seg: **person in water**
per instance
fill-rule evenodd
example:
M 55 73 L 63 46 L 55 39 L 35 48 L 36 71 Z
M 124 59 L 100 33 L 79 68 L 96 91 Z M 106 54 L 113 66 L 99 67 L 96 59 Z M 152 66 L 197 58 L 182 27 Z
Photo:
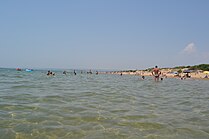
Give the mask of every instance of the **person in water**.
M 47 74 L 48 76 L 51 75 L 51 71 L 48 71 Z
M 68 73 L 65 71 L 63 71 L 63 74 L 66 75 Z
M 47 76 L 53 75 L 54 77 L 55 73 L 53 73 L 53 72 L 49 70 L 47 73 Z
M 152 75 L 154 76 L 154 80 L 157 81 L 159 81 L 159 78 L 161 73 L 158 67 L 159 66 L 155 66 L 155 67 L 152 71 Z
M 142 77 L 143 81 L 145 78 L 144 74 Z

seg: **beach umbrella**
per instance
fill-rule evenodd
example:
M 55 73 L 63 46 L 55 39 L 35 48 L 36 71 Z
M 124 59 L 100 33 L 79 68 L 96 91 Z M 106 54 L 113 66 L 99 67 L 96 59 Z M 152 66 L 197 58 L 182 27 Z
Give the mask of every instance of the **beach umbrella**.
M 209 71 L 205 71 L 202 73 L 209 74 Z

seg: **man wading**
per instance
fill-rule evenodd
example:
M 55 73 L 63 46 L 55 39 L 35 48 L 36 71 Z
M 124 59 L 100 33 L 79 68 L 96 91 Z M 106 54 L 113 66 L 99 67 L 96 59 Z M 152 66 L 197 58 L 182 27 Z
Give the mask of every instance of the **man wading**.
M 157 81 L 159 81 L 159 77 L 161 73 L 158 67 L 159 66 L 155 66 L 155 67 L 152 71 L 152 75 L 154 76 L 154 80 Z

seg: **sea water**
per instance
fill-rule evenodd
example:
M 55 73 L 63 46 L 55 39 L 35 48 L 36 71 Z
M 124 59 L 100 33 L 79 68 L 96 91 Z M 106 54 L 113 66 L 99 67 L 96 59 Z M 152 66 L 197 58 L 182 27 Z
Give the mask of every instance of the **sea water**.
M 56 76 L 46 76 L 47 71 L 41 70 L 36 70 L 31 72 L 19 71 L 12 69 L 0 69 L 0 138 L 3 139 L 91 139 L 209 139 L 209 80 L 181 80 L 168 78 L 156 83 L 151 77 L 146 77 L 144 81 L 138 76 L 124 75 L 94 74 L 78 73 L 75 75 L 70 72 L 65 75 L 60 71 L 56 71 Z

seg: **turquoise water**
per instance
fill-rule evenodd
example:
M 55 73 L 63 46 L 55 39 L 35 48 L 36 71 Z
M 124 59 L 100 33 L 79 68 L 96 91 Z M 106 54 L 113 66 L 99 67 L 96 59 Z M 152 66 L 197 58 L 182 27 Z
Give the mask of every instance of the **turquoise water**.
M 137 76 L 123 75 L 125 76 L 102 74 L 97 75 L 81 74 L 74 75 L 72 74 L 63 75 L 61 71 L 56 73 L 56 76 L 46 76 L 47 71 L 35 71 L 31 72 L 17 71 L 10 69 L 0 69 L 0 138 L 5 139 L 90 139 L 209 139 L 209 80 L 189 80 L 167 79 L 161 82 L 154 82 L 152 78 L 147 77 L 143 81 Z

